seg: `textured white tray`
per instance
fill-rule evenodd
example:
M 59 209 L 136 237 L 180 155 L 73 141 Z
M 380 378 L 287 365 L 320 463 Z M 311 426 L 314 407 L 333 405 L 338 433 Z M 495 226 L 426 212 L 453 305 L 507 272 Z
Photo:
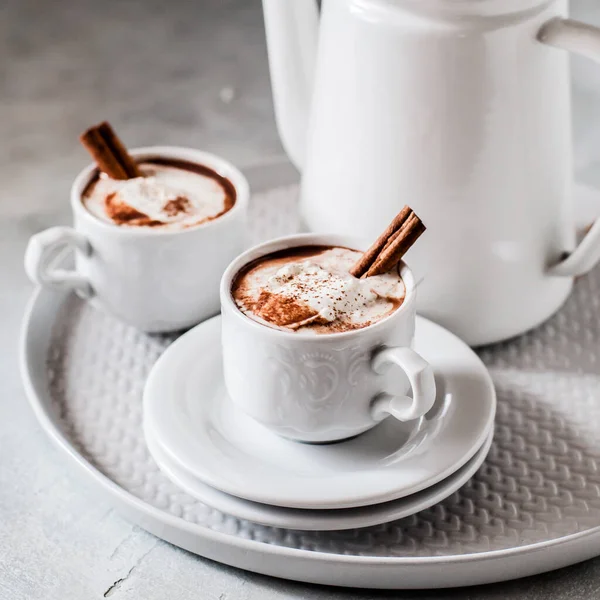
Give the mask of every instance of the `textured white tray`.
M 73 296 L 45 291 L 35 294 L 26 316 L 22 342 L 22 369 L 27 392 L 41 425 L 104 496 L 128 518 L 165 540 L 212 559 L 257 572 L 304 581 L 346 586 L 388 588 L 443 587 L 499 581 L 554 569 L 600 554 L 600 273 L 600 268 L 578 282 L 573 295 L 559 315 L 537 330 L 514 341 L 486 349 L 479 354 L 490 369 L 499 393 L 495 440 L 487 460 L 473 479 L 447 500 L 416 515 L 385 525 L 345 532 L 299 532 L 260 526 L 210 509 L 179 490 L 162 475 L 146 451 L 141 425 L 141 396 L 146 374 L 173 337 L 143 335 L 100 313 Z M 252 238 L 256 240 L 295 230 L 294 188 L 288 187 L 254 197 L 252 209 Z

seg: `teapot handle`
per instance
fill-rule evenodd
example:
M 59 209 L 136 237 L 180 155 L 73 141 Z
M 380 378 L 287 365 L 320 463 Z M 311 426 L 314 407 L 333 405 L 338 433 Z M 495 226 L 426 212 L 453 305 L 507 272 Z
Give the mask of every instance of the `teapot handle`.
M 600 64 L 600 28 L 573 20 L 558 17 L 549 21 L 539 31 L 538 40 L 545 44 L 566 50 L 584 56 Z M 578 247 L 563 260 L 549 269 L 549 274 L 559 276 L 580 276 L 591 270 L 600 259 L 600 218 L 592 226 Z

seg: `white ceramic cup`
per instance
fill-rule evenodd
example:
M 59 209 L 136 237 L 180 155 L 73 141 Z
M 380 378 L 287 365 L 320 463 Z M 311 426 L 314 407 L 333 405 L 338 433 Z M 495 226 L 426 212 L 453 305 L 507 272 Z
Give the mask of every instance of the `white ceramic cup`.
M 224 273 L 221 283 L 222 339 L 225 386 L 235 405 L 248 415 L 282 436 L 305 442 L 327 442 L 347 438 L 368 430 L 389 415 L 404 421 L 415 419 L 427 413 L 435 401 L 435 382 L 431 366 L 412 349 L 415 327 L 415 282 L 411 272 L 405 264 L 400 271 L 406 287 L 406 297 L 402 305 L 388 317 L 366 328 L 347 332 L 317 335 L 299 332 L 290 332 L 265 326 L 243 314 L 236 306 L 231 291 L 235 276 L 245 265 L 272 252 L 303 245 L 332 245 L 362 249 L 363 244 L 347 236 L 302 234 L 282 238 L 259 245 L 247 251 L 233 261 Z M 412 397 L 405 395 L 412 387 Z
M 42 286 L 73 290 L 96 306 L 145 332 L 161 332 L 185 329 L 219 312 L 219 281 L 229 262 L 243 250 L 249 192 L 247 180 L 237 168 L 219 157 L 193 149 L 156 146 L 132 150 L 131 154 L 138 160 L 157 156 L 183 160 L 207 166 L 228 179 L 236 189 L 236 201 L 232 208 L 219 218 L 197 226 L 177 231 L 169 231 L 152 228 L 116 226 L 102 221 L 90 213 L 83 205 L 81 196 L 96 169 L 95 165 L 88 166 L 76 177 L 71 189 L 71 206 L 73 214 L 73 227 L 52 227 L 30 238 L 25 257 L 26 272 L 32 281 Z M 75 251 L 75 270 L 67 270 L 56 265 L 67 247 Z

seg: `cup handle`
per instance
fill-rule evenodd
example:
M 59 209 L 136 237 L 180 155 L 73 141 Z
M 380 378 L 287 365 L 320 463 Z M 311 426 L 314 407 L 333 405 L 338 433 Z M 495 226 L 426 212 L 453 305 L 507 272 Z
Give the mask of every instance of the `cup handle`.
M 538 40 L 545 44 L 569 51 L 584 56 L 600 64 L 600 28 L 574 20 L 557 17 L 544 24 L 538 34 Z M 565 258 L 549 268 L 548 274 L 558 276 L 578 276 L 583 275 L 590 271 L 600 259 L 600 218 L 594 224 L 576 249 Z
M 29 241 L 25 254 L 25 270 L 31 281 L 39 285 L 51 287 L 56 289 L 77 291 L 81 296 L 88 297 L 93 296 L 93 289 L 87 278 L 73 270 L 67 270 L 55 266 L 66 250 L 78 250 L 87 256 L 91 253 L 91 246 L 85 237 L 70 227 L 53 227 L 32 236 Z
M 409 421 L 425 415 L 432 407 L 435 401 L 436 393 L 436 388 L 433 370 L 430 364 L 425 361 L 422 357 L 410 348 L 402 347 L 387 347 L 377 351 L 372 360 L 372 366 L 376 373 L 382 374 L 389 365 L 395 365 L 401 368 L 408 377 L 412 390 L 413 396 L 397 396 L 384 393 L 378 395 L 373 401 L 371 407 L 372 416 L 377 422 L 382 420 L 389 414 L 401 421 Z

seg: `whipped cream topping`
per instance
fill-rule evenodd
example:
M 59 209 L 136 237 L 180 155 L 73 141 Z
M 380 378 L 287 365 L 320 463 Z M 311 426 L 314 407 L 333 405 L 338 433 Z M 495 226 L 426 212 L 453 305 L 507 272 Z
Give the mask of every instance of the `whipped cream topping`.
M 144 164 L 139 166 L 145 176 L 126 180 L 114 180 L 102 173 L 84 194 L 83 202 L 87 209 L 98 218 L 109 223 L 125 226 L 149 226 L 164 229 L 183 229 L 215 218 L 230 208 L 233 202 L 220 180 L 191 170 L 163 164 Z
M 239 308 L 248 315 L 275 326 L 296 330 L 313 330 L 317 333 L 349 330 L 364 327 L 380 320 L 389 314 L 401 304 L 405 294 L 405 287 L 398 273 L 394 272 L 364 279 L 357 279 L 350 274 L 349 270 L 362 253 L 350 249 L 337 247 L 324 249 L 316 247 L 314 255 L 302 257 L 294 256 L 279 256 L 267 257 L 242 275 L 236 284 L 233 294 Z

